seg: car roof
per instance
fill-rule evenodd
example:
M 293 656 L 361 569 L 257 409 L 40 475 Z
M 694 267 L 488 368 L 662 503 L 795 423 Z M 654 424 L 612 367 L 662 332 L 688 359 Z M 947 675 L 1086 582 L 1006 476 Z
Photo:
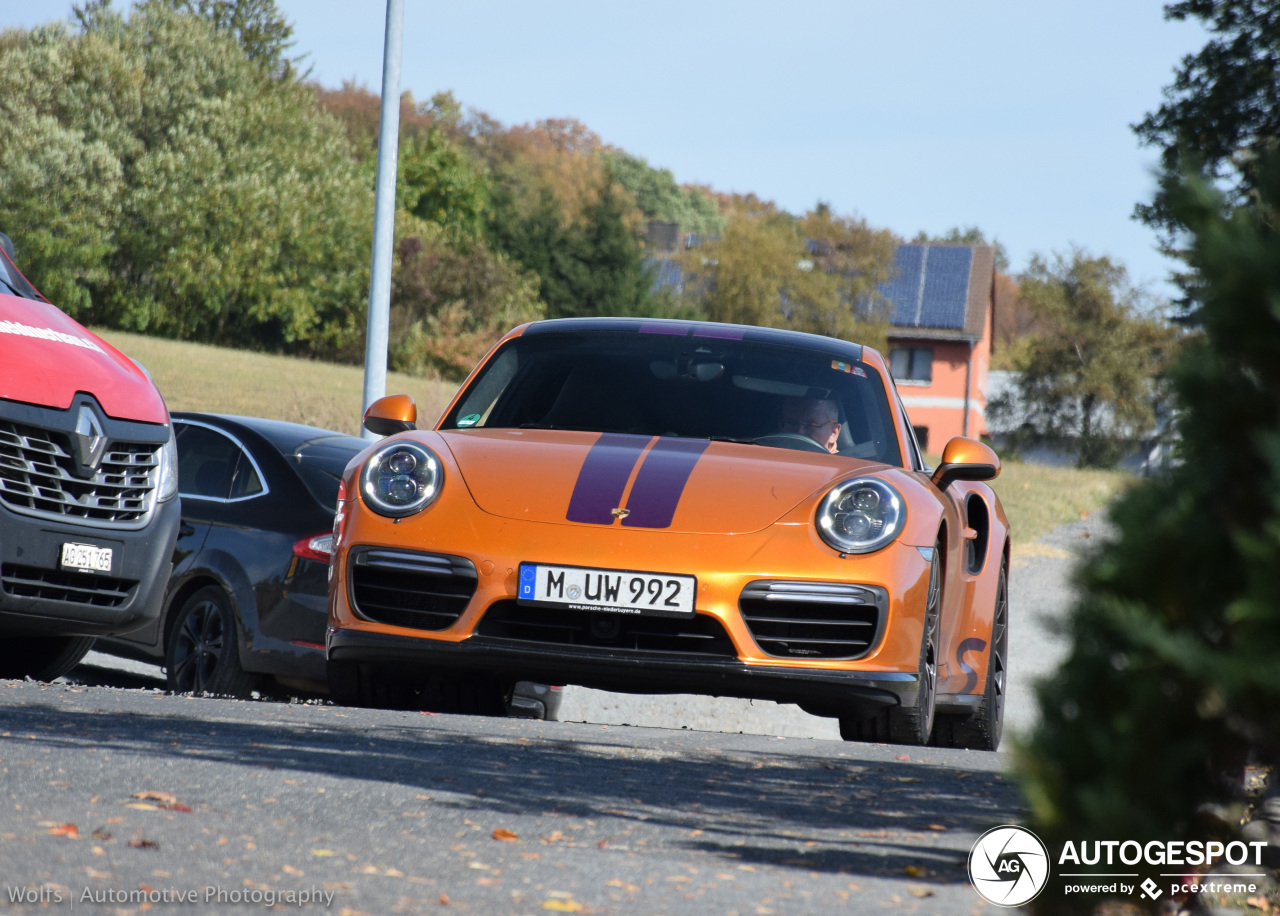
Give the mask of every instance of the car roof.
M 234 431 L 237 427 L 250 430 L 256 433 L 285 455 L 299 455 L 306 453 L 339 451 L 354 455 L 369 444 L 358 437 L 331 430 L 290 422 L 256 417 L 184 411 L 172 413 L 173 419 L 206 422 Z
M 662 335 L 769 343 L 818 351 L 856 361 L 862 361 L 862 345 L 830 337 L 785 329 L 672 319 L 591 317 L 554 319 L 535 322 L 527 326 L 524 336 L 552 333 L 646 333 Z

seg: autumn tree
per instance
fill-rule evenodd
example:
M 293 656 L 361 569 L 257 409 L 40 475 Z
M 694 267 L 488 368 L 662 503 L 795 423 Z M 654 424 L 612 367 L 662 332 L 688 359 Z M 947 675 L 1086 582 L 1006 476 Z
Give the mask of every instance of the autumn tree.
M 1106 257 L 1094 257 L 1077 248 L 1069 256 L 1055 255 L 1052 263 L 1037 255 L 1020 279 L 1021 296 L 1037 319 L 1038 331 L 1029 336 L 1014 357 L 1018 374 L 1014 396 L 993 401 L 989 408 L 993 417 L 1019 417 L 1036 436 L 1073 438 L 1080 444 L 1080 466 L 1112 466 L 1134 442 L 1150 434 L 1156 422 L 1155 407 L 1161 397 L 1160 376 L 1175 343 L 1174 333 L 1166 323 L 1145 309 L 1142 293 L 1128 285 L 1126 268 Z
M 887 323 L 883 313 L 875 308 L 878 286 L 889 276 L 895 243 L 891 234 L 872 231 L 862 221 L 837 217 L 821 208 L 799 220 L 770 203 L 748 195 L 727 201 L 728 223 L 721 236 L 682 254 L 681 260 L 688 279 L 687 288 L 708 320 L 794 329 L 845 339 L 883 349 Z

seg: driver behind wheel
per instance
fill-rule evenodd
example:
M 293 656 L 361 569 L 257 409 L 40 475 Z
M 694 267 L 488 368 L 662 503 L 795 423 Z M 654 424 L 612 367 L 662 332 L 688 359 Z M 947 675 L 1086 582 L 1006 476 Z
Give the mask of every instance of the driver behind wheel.
M 838 441 L 842 426 L 839 420 L 839 409 L 836 401 L 804 398 L 789 398 L 783 406 L 779 423 L 779 432 L 796 433 L 812 439 L 833 454 L 837 453 L 839 449 Z

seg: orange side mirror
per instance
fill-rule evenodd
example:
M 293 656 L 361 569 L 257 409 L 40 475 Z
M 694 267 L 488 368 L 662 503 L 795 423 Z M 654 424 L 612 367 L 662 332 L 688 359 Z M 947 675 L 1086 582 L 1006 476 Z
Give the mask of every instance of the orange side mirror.
M 412 397 L 406 394 L 384 396 L 372 403 L 366 411 L 363 418 L 363 427 L 376 435 L 386 436 L 416 428 L 416 405 Z
M 982 481 L 994 479 L 1000 472 L 1000 460 L 992 449 L 983 443 L 963 437 L 955 437 L 949 441 L 944 449 L 941 463 L 933 474 L 932 481 L 938 488 L 944 490 L 955 480 L 973 480 Z

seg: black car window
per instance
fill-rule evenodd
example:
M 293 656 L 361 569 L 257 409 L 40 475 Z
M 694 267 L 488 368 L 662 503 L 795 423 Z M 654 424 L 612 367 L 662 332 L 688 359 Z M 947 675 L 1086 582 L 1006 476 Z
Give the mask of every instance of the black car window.
M 233 480 L 242 452 L 238 445 L 228 436 L 206 427 L 175 420 L 175 424 L 179 461 L 179 493 L 185 497 L 200 497 L 226 500 L 230 497 Z
M 244 498 L 262 493 L 265 489 L 261 478 L 256 468 L 246 453 L 240 452 L 233 474 L 230 499 L 237 499 Z
M 511 339 L 466 390 L 441 426 L 446 429 L 521 427 L 731 440 L 781 448 L 795 448 L 797 436 L 778 436 L 784 409 L 796 402 L 825 402 L 842 423 L 838 446 L 841 455 L 902 466 L 902 457 L 892 420 L 891 403 L 879 372 L 845 354 L 775 342 L 624 332 L 614 333 L 544 333 Z

